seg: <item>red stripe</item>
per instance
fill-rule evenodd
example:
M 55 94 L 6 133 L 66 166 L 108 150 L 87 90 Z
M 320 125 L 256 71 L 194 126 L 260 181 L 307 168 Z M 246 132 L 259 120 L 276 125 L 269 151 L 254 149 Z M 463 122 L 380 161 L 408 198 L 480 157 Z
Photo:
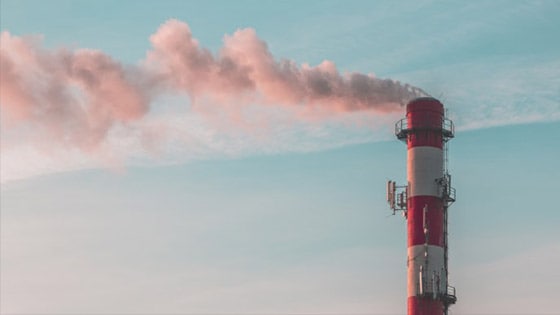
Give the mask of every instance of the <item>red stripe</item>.
M 437 300 L 433 300 L 429 298 L 425 298 L 413 296 L 408 298 L 408 315 L 443 315 L 444 310 L 443 303 Z
M 408 232 L 408 246 L 411 246 L 425 244 L 426 239 L 424 232 L 424 208 L 427 204 L 426 221 L 428 228 L 428 244 L 431 245 L 444 246 L 443 237 L 443 203 L 440 198 L 432 196 L 416 196 L 408 198 L 407 224 Z
M 407 104 L 407 127 L 413 131 L 409 133 L 408 140 L 408 149 L 417 146 L 429 146 L 441 148 L 443 147 L 443 140 L 441 131 L 444 114 L 443 104 L 437 100 L 432 98 L 418 98 Z

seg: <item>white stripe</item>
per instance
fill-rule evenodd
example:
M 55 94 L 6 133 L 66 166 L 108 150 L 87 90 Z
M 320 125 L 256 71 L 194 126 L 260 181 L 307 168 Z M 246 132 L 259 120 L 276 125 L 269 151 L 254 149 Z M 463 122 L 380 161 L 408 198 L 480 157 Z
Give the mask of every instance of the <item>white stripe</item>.
M 431 245 L 416 245 L 408 248 L 408 297 L 422 294 L 445 293 L 447 286 L 447 282 L 445 278 L 444 263 L 444 250 L 442 247 Z M 423 279 L 422 284 L 420 283 L 420 279 Z
M 436 180 L 443 177 L 443 153 L 442 149 L 428 146 L 421 146 L 408 149 L 407 174 L 407 178 L 409 185 L 408 197 L 421 196 L 432 196 L 441 197 L 441 192 Z

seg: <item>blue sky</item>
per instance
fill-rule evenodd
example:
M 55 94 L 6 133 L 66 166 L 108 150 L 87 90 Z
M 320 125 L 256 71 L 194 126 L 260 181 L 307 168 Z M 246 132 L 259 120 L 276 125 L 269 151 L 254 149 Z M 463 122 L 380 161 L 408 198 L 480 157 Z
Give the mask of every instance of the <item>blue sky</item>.
M 1 174 L 0 313 L 169 313 L 404 314 L 406 310 L 406 232 L 403 217 L 391 216 L 385 201 L 385 181 L 392 178 L 402 183 L 406 177 L 406 146 L 393 138 L 393 124 L 404 112 L 381 115 L 357 111 L 323 119 L 290 121 L 291 116 L 274 108 L 249 113 L 247 130 L 229 122 L 227 115 L 211 122 L 193 113 L 184 95 L 168 95 L 157 98 L 155 109 L 133 128 L 165 129 L 167 142 L 147 151 L 125 127 L 115 127 L 101 157 L 66 147 L 45 152 L 25 143 L 2 147 Z M 15 36 L 42 34 L 44 49 L 98 49 L 127 66 L 141 63 L 150 47 L 149 37 L 171 17 L 187 23 L 201 45 L 217 53 L 225 36 L 241 28 L 254 28 L 276 58 L 317 65 L 325 59 L 333 61 L 341 72 L 371 73 L 416 85 L 444 102 L 458 130 L 450 145 L 450 168 L 458 199 L 451 209 L 450 278 L 460 298 L 452 314 L 556 314 L 560 255 L 559 215 L 554 200 L 559 172 L 556 166 L 560 157 L 560 41 L 560 4 L 555 1 L 394 2 L 280 1 L 135 2 L 85 1 L 1 1 L 1 29 Z M 2 125 L 3 144 L 25 137 Z M 263 118 L 266 128 L 262 134 L 254 134 L 252 127 Z

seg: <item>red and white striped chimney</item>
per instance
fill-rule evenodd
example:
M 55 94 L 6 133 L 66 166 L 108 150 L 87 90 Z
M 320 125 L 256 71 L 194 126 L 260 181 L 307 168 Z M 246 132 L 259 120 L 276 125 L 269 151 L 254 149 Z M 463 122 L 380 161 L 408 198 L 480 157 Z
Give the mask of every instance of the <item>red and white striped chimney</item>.
M 407 219 L 408 245 L 408 278 L 408 315 L 442 315 L 447 313 L 448 306 L 456 301 L 454 290 L 448 291 L 447 270 L 447 208 L 454 199 L 454 191 L 450 186 L 450 177 L 446 171 L 444 152 L 446 141 L 453 136 L 453 124 L 445 118 L 443 104 L 434 98 L 425 97 L 413 100 L 406 105 L 406 118 L 397 123 L 396 133 L 398 138 L 407 142 L 407 185 L 399 187 L 407 190 L 399 195 L 400 200 L 407 199 L 396 207 L 394 201 L 390 201 L 394 210 L 403 210 Z M 390 199 L 395 200 L 395 182 L 390 182 Z
M 447 290 L 446 285 L 444 262 L 443 205 L 441 191 L 437 182 L 444 175 L 443 140 L 441 131 L 444 114 L 443 105 L 435 99 L 421 98 L 410 102 L 407 106 L 407 126 L 410 131 L 407 140 L 408 151 L 407 160 L 408 200 L 407 210 L 408 226 L 408 315 L 438 315 L 443 314 L 443 305 L 441 300 L 432 298 Z

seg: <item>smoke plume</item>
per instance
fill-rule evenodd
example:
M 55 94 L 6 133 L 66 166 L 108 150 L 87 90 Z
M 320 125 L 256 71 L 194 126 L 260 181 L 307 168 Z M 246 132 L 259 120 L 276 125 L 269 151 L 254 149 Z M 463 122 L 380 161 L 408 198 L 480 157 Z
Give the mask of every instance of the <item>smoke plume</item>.
M 187 24 L 177 20 L 168 20 L 150 38 L 152 47 L 139 65 L 126 66 L 101 51 L 88 49 L 69 50 L 65 49 L 49 50 L 41 47 L 41 39 L 37 37 L 19 37 L 2 31 L 0 50 L 0 100 L 3 127 L 8 134 L 16 133 L 41 140 L 47 139 L 84 150 L 94 150 L 115 125 L 124 126 L 131 122 L 143 119 L 149 112 L 155 98 L 168 93 L 186 93 L 194 103 L 202 97 L 218 108 L 227 103 L 246 103 L 276 106 L 298 106 L 321 107 L 334 113 L 361 110 L 373 110 L 383 113 L 399 110 L 401 104 L 413 98 L 425 95 L 420 89 L 388 79 L 381 79 L 360 73 L 340 74 L 333 62 L 325 61 L 316 66 L 299 65 L 289 60 L 276 60 L 268 49 L 266 43 L 257 37 L 254 29 L 243 29 L 224 37 L 223 46 L 215 55 L 201 46 L 193 36 Z
M 146 113 L 149 105 L 149 98 L 144 89 L 131 79 L 131 72 L 102 52 L 83 49 L 71 52 L 66 50 L 48 51 L 41 49 L 37 38 L 20 38 L 3 31 L 1 35 L 0 62 L 1 85 L 0 90 L 0 102 L 2 109 L 2 122 L 8 132 L 23 125 L 28 132 L 39 132 L 44 136 L 87 149 L 101 141 L 114 123 L 139 119 Z
M 201 47 L 193 37 L 188 25 L 176 20 L 170 20 L 160 27 L 158 31 L 150 37 L 154 49 L 148 53 L 148 61 L 161 71 L 162 78 L 175 89 L 187 92 L 194 97 L 202 94 L 228 98 L 243 96 L 257 99 L 260 103 L 290 105 L 299 104 L 329 106 L 341 111 L 368 109 L 376 109 L 384 111 L 396 110 L 398 104 L 423 94 L 420 89 L 388 79 L 378 79 L 374 77 L 357 73 L 341 76 L 333 62 L 325 61 L 313 68 L 307 65 L 298 66 L 295 62 L 288 60 L 276 61 L 269 51 L 265 42 L 259 39 L 253 29 L 242 29 L 229 36 L 225 36 L 223 47 L 215 58 L 208 50 Z

